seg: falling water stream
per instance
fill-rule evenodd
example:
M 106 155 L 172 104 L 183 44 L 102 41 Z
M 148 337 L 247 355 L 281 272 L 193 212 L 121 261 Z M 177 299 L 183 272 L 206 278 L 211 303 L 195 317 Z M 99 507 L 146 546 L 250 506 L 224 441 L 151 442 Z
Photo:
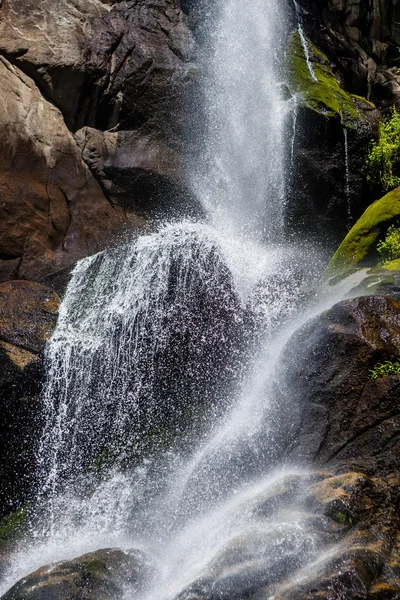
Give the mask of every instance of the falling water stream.
M 345 195 L 347 203 L 347 223 L 350 230 L 351 227 L 352 220 L 351 203 L 350 173 L 349 149 L 348 140 L 348 131 L 346 127 L 343 127 L 344 145 L 345 172 Z
M 202 156 L 190 173 L 192 184 L 208 215 L 206 222 L 171 223 L 124 246 L 80 261 L 73 272 L 46 355 L 47 380 L 44 393 L 45 425 L 38 454 L 38 515 L 31 521 L 30 537 L 15 555 L 0 592 L 39 566 L 104 547 L 141 548 L 155 564 L 156 577 L 142 594 L 148 600 L 172 600 L 180 596 L 230 597 L 282 581 L 321 556 L 323 541 L 308 525 L 309 516 L 302 507 L 301 498 L 310 476 L 301 464 L 280 465 L 282 434 L 290 433 L 290 419 L 286 421 L 273 394 L 280 376 L 279 359 L 295 329 L 342 297 L 346 287 L 322 297 L 304 312 L 297 310 L 310 278 L 312 256 L 284 243 L 286 125 L 293 123 L 292 104 L 281 97 L 282 71 L 280 59 L 286 24 L 280 0 L 223 0 L 204 52 L 210 67 L 205 89 L 206 116 Z M 272 499 L 286 490 L 285 500 L 275 507 Z

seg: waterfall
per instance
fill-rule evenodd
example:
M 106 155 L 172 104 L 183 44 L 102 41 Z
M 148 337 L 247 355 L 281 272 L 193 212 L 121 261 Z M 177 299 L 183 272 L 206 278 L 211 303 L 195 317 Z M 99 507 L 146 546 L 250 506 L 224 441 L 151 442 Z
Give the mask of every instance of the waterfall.
M 149 423 L 154 427 L 157 421 L 167 421 L 174 411 L 184 410 L 201 388 L 202 403 L 207 402 L 207 387 L 213 375 L 222 378 L 222 370 L 226 367 L 225 354 L 233 352 L 232 332 L 240 318 L 240 311 L 230 272 L 224 263 L 216 241 L 206 227 L 185 223 L 165 227 L 159 233 L 140 237 L 136 243 L 80 261 L 74 271 L 60 310 L 58 324 L 46 353 L 47 380 L 44 395 L 46 424 L 39 451 L 39 462 L 44 494 L 54 494 L 59 486 L 105 451 L 116 455 L 127 452 L 127 438 L 131 447 L 141 443 L 134 436 L 143 436 Z M 218 348 L 213 357 L 213 365 L 199 363 L 211 360 L 212 348 Z
M 257 581 L 260 587 L 274 584 L 320 556 L 324 537 L 308 529 L 302 495 L 313 477 L 300 467 L 279 465 L 280 453 L 290 431 L 290 397 L 285 408 L 278 404 L 273 393 L 279 382 L 279 358 L 292 333 L 312 315 L 334 303 L 334 294 L 301 318 L 295 316 L 306 282 L 313 269 L 311 253 L 284 244 L 285 126 L 292 104 L 282 98 L 281 46 L 285 37 L 285 22 L 280 0 L 222 0 L 205 55 L 209 64 L 204 91 L 207 120 L 201 145 L 202 157 L 190 171 L 193 186 L 207 213 L 206 223 L 171 223 L 122 247 L 82 260 L 76 266 L 60 309 L 59 321 L 46 350 L 47 380 L 43 398 L 45 425 L 38 455 L 39 513 L 31 524 L 32 535 L 15 558 L 2 589 L 42 564 L 73 557 L 93 549 L 110 546 L 144 549 L 153 559 L 157 572 L 157 585 L 150 582 L 144 600 L 170 600 L 194 597 L 201 588 L 208 597 L 230 597 L 233 589 L 246 596 Z M 276 507 L 270 499 L 285 489 L 285 499 Z
M 201 146 L 201 156 L 192 175 L 193 185 L 214 226 L 230 235 L 246 237 L 271 242 L 281 241 L 284 221 L 285 122 L 290 108 L 281 95 L 281 87 L 284 81 L 284 75 L 282 71 L 280 46 L 285 38 L 285 21 L 279 1 L 254 0 L 250 2 L 240 2 L 236 0 L 226 0 L 218 4 L 216 20 L 208 44 L 204 51 L 207 70 L 205 89 L 205 131 Z

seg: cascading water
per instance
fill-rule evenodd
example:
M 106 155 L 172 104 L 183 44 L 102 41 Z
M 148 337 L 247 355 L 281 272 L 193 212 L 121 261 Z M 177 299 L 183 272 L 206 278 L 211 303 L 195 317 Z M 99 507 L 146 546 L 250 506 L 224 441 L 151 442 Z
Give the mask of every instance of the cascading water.
M 261 0 L 245 3 L 234 0 L 226 0 L 219 4 L 207 47 L 204 52 L 208 70 L 205 87 L 205 133 L 201 149 L 201 156 L 192 177 L 195 189 L 213 224 L 218 230 L 232 236 L 242 235 L 260 241 L 281 242 L 284 222 L 284 161 L 285 151 L 284 128 L 286 117 L 290 108 L 282 98 L 281 86 L 284 80 L 281 63 L 282 53 L 278 51 L 285 35 L 285 24 L 283 12 L 279 2 Z
M 254 587 L 274 586 L 320 554 L 323 538 L 309 529 L 301 497 L 311 475 L 292 468 L 272 474 L 290 431 L 288 412 L 274 400 L 280 353 L 300 321 L 291 319 L 299 297 L 302 261 L 299 249 L 283 248 L 285 125 L 292 103 L 281 98 L 280 44 L 284 38 L 285 22 L 280 0 L 223 0 L 206 54 L 210 67 L 205 88 L 207 121 L 201 159 L 191 174 L 194 187 L 208 214 L 209 224 L 187 222 L 167 225 L 127 246 L 83 260 L 76 267 L 61 307 L 58 325 L 47 348 L 47 382 L 44 395 L 45 425 L 38 456 L 39 514 L 31 522 L 32 537 L 15 557 L 2 589 L 39 566 L 106 546 L 144 549 L 155 562 L 157 584 L 149 582 L 145 600 L 199 597 L 247 595 Z M 186 422 L 192 422 L 191 436 L 178 440 Z M 286 494 L 278 507 L 272 502 L 281 489 Z M 324 307 L 335 301 L 331 294 Z

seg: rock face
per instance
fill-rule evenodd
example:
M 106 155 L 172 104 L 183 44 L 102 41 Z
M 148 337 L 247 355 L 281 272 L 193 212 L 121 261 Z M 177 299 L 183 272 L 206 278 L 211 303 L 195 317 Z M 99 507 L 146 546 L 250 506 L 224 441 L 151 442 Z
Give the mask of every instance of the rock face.
M 31 487 L 34 470 L 34 453 L 40 418 L 39 396 L 43 378 L 42 357 L 43 347 L 56 323 L 59 299 L 53 290 L 37 283 L 18 280 L 0 284 L 0 402 L 1 424 L 0 452 L 2 456 L 0 463 L 0 478 L 2 483 L 0 494 L 0 517 L 8 511 L 11 506 L 15 507 L 26 501 Z
M 341 302 L 325 313 L 309 322 L 294 335 L 283 356 L 284 390 L 293 390 L 289 393 L 293 403 L 293 424 L 298 418 L 293 437 L 293 446 L 288 448 L 288 454 L 324 464 L 355 464 L 369 473 L 382 472 L 398 468 L 399 436 L 398 400 L 400 389 L 400 377 L 394 376 L 373 380 L 369 378 L 370 372 L 377 364 L 388 360 L 395 361 L 400 357 L 400 305 L 398 301 L 384 296 L 369 296 Z
M 189 62 L 192 46 L 191 36 L 184 16 L 175 0 L 160 0 L 155 3 L 109 3 L 96 0 L 82 0 L 72 5 L 64 0 L 56 2 L 28 3 L 19 0 L 6 0 L 0 6 L 0 68 L 2 81 L 0 119 L 1 138 L 0 163 L 0 280 L 20 278 L 38 280 L 51 273 L 103 248 L 117 238 L 141 223 L 136 214 L 148 207 L 160 207 L 168 198 L 171 209 L 187 200 L 187 191 L 181 187 L 180 157 L 177 151 L 182 149 L 182 133 L 187 118 L 184 108 L 186 89 L 191 83 Z M 71 133 L 82 127 L 92 127 L 77 136 L 79 148 Z
M 187 63 L 190 58 L 192 43 L 186 20 L 177 0 L 157 0 L 153 3 L 121 2 L 113 3 L 97 0 L 80 0 L 72 5 L 65 0 L 41 2 L 40 6 L 20 0 L 6 0 L 1 6 L 0 53 L 32 77 L 46 96 L 62 111 L 69 129 L 76 130 L 85 125 L 103 129 L 133 129 L 144 124 L 150 128 L 178 131 L 184 114 L 182 110 L 182 88 L 189 80 Z
M 139 593 L 143 584 L 152 574 L 152 568 L 145 554 L 137 550 L 124 551 L 116 549 L 104 549 L 84 555 L 75 559 L 43 567 L 26 577 L 15 585 L 3 596 L 3 600 L 46 600 L 50 598 L 54 600 L 115 600 L 115 598 L 122 598 L 125 589 L 129 588 L 131 594 Z
M 295 132 L 291 157 L 291 182 L 288 194 L 288 225 L 296 231 L 297 227 L 315 241 L 331 247 L 335 247 L 376 196 L 366 185 L 363 169 L 369 143 L 378 133 L 379 110 L 374 110 L 374 105 L 384 114 L 387 108 L 393 104 L 397 106 L 400 100 L 400 77 L 397 70 L 399 29 L 396 24 L 399 19 L 399 6 L 391 0 L 334 0 L 324 3 L 313 0 L 298 0 L 296 16 L 293 2 L 287 2 L 295 30 L 299 19 L 305 35 L 312 65 L 319 64 L 318 54 L 322 51 L 326 56 L 335 78 L 345 92 L 359 96 L 374 104 L 364 108 L 367 120 L 348 127 L 343 111 L 335 115 L 324 107 L 324 102 L 320 102 L 320 115 L 303 106 L 304 91 L 300 98 L 300 108 L 294 128 Z M 303 90 L 308 88 L 303 79 Z
M 166 142 L 159 133 L 147 133 L 140 130 L 115 132 L 102 131 L 84 126 L 75 135 L 75 140 L 81 150 L 83 159 L 99 182 L 106 196 L 112 204 L 145 216 L 172 216 L 194 214 L 198 209 L 183 180 L 180 153 Z M 169 201 L 174 198 L 172 207 Z
M 362 168 L 365 152 L 376 130 L 379 113 L 372 104 L 343 90 L 337 80 L 327 57 L 310 40 L 306 40 L 297 32 L 289 37 L 286 61 L 288 88 L 294 104 L 288 192 L 287 221 L 291 230 L 316 239 L 319 244 L 328 247 L 343 236 L 356 215 L 363 211 L 368 190 Z M 306 54 L 304 43 L 308 45 Z
M 399 87 L 397 70 L 388 66 L 398 58 L 399 29 L 397 23 L 399 19 L 399 9 L 397 3 L 387 0 L 376 2 L 372 0 L 330 0 L 322 5 L 316 0 L 298 0 L 305 28 L 316 44 L 334 60 L 336 74 L 347 90 L 358 95 L 369 98 L 381 106 L 398 100 Z
M 50 335 L 52 329 L 55 325 L 59 303 L 59 298 L 54 291 L 42 285 L 33 282 L 19 281 L 13 281 L 0 284 L 0 339 L 4 341 L 32 352 L 39 354 Z
M 4 279 L 16 278 L 39 279 L 57 269 L 72 264 L 79 258 L 97 251 L 115 235 L 122 233 L 127 226 L 135 222 L 126 215 L 122 209 L 112 207 L 104 196 L 98 184 L 82 160 L 78 149 L 71 134 L 65 126 L 61 113 L 42 97 L 34 82 L 5 59 L 0 57 L 0 68 L 4 98 L 0 110 L 1 145 L 0 152 L 0 272 Z

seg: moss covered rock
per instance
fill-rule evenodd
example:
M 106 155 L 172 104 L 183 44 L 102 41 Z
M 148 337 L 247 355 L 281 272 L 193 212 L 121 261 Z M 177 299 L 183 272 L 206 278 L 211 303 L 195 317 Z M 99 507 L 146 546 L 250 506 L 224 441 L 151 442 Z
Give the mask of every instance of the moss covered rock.
M 369 206 L 364 213 L 348 233 L 331 260 L 326 271 L 325 275 L 329 277 L 335 273 L 343 272 L 352 267 L 368 263 L 371 265 L 377 262 L 377 256 L 376 251 L 377 243 L 382 239 L 391 225 L 400 223 L 400 187 L 393 190 Z M 400 267 L 400 261 L 394 261 L 389 265 L 384 266 L 392 270 Z
M 345 92 L 340 86 L 333 72 L 327 57 L 314 45 L 307 39 L 302 40 L 298 31 L 289 38 L 287 60 L 288 85 L 291 93 L 299 98 L 301 104 L 327 117 L 339 117 L 344 124 L 351 126 L 357 121 L 363 118 L 363 108 L 370 109 L 375 106 L 363 99 Z M 305 44 L 307 44 L 308 58 L 306 55 Z

